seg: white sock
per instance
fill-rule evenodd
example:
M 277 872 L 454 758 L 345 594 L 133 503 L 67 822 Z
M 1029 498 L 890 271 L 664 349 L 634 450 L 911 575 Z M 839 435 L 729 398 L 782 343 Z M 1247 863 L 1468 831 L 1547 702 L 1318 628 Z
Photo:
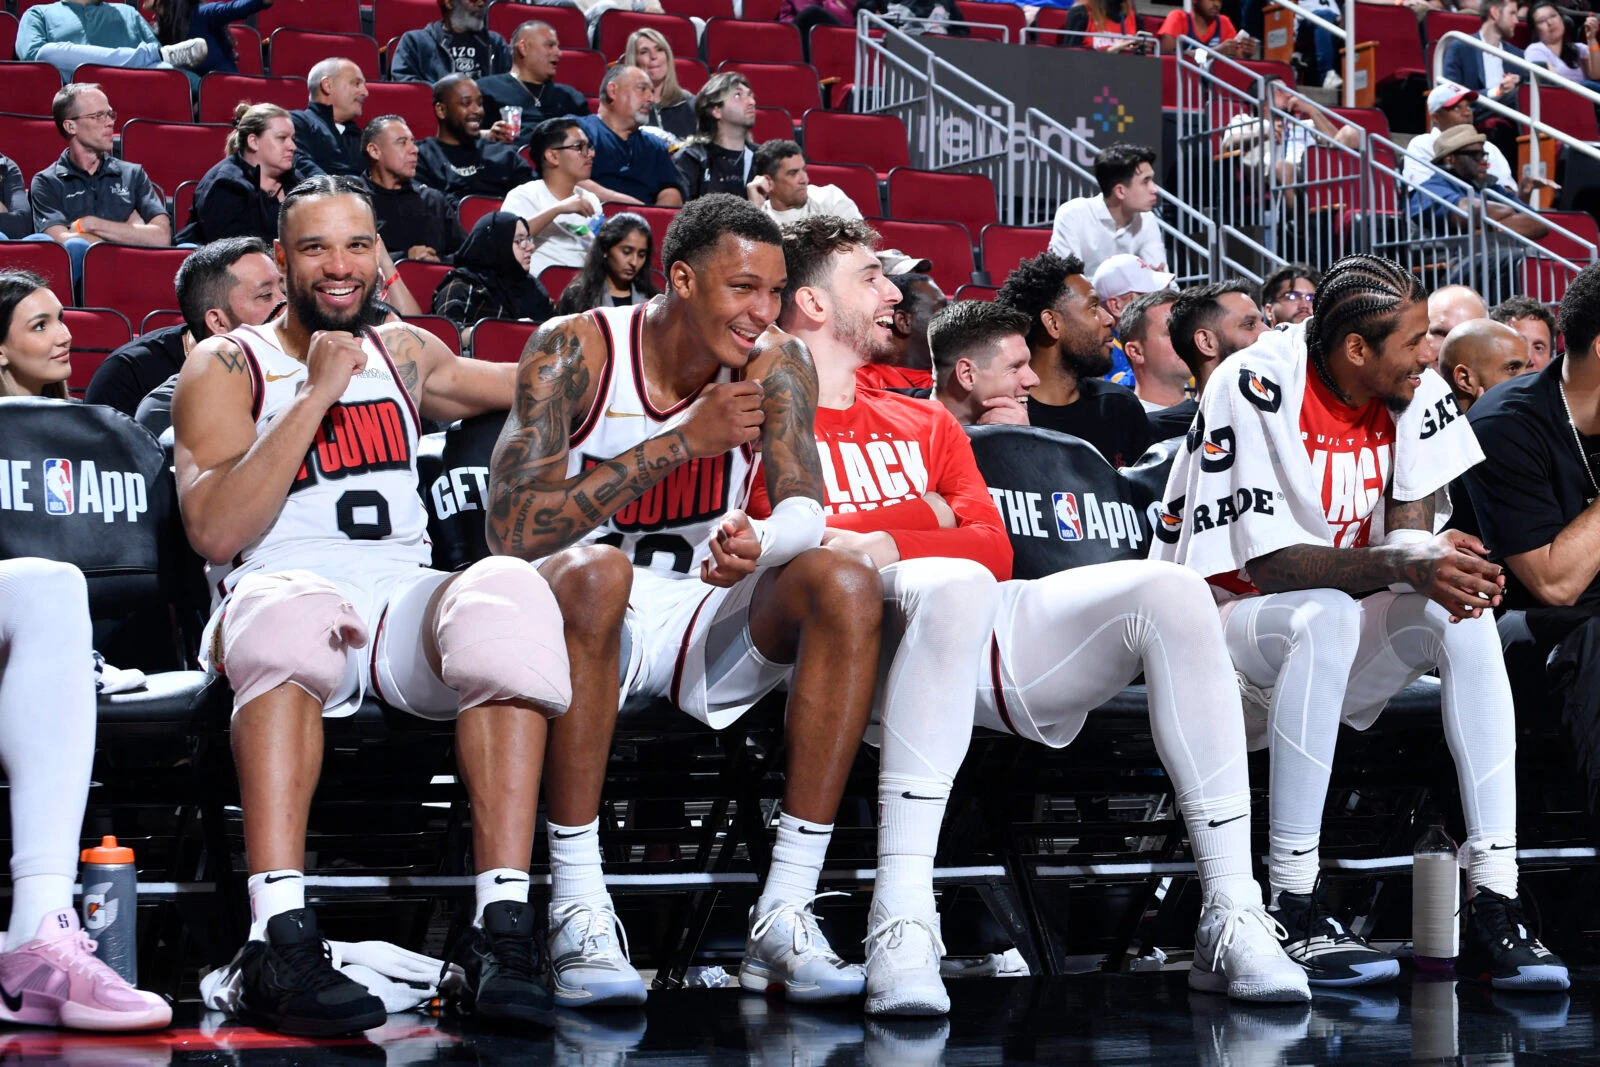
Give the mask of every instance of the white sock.
M 527 871 L 504 868 L 499 868 L 477 873 L 475 880 L 476 911 L 474 923 L 481 926 L 484 908 L 491 903 L 502 901 L 527 903 L 529 891 L 529 876 Z
M 267 924 L 276 915 L 305 907 L 303 872 L 297 870 L 283 869 L 258 873 L 250 877 L 247 883 L 251 907 L 252 922 L 249 934 L 249 940 L 267 940 Z
M 949 794 L 949 784 L 928 778 L 881 774 L 879 788 L 878 862 L 874 896 L 875 906 L 890 915 L 910 915 L 931 919 L 935 913 L 932 878 L 936 848 Z
M 1474 888 L 1486 888 L 1508 898 L 1515 898 L 1518 894 L 1518 874 L 1515 839 L 1500 837 L 1493 840 L 1469 841 L 1464 847 L 1468 855 L 1469 884 Z
M 14 878 L 12 885 L 12 908 L 5 943 L 6 950 L 13 950 L 36 938 L 41 921 L 49 914 L 73 906 L 73 879 L 67 876 L 43 874 Z
M 552 908 L 579 900 L 600 901 L 609 899 L 605 886 L 598 837 L 599 817 L 582 827 L 572 827 L 548 822 L 548 840 L 552 881 Z
M 1319 847 L 1320 833 L 1307 836 L 1292 835 L 1269 830 L 1268 874 L 1272 902 L 1275 906 L 1279 892 L 1309 894 L 1313 892 L 1320 867 Z
M 804 904 L 815 895 L 826 852 L 833 829 L 832 824 L 815 824 L 782 812 L 767 879 L 761 893 L 757 909 L 759 915 L 782 903 Z
M 1246 791 L 1202 800 L 1192 796 L 1185 801 L 1183 813 L 1204 895 L 1219 891 L 1237 904 L 1260 904 L 1260 887 L 1251 875 L 1250 794 Z

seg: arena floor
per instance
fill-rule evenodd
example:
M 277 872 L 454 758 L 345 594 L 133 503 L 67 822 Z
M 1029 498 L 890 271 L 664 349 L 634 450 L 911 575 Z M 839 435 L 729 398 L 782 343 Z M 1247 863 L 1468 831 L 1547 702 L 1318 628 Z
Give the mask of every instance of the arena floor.
M 11 1030 L 0 1041 L 0 1061 L 141 1067 L 171 1064 L 584 1064 L 759 1064 L 765 1067 L 887 1067 L 1019 1063 L 1248 1067 L 1287 1064 L 1384 1064 L 1412 1060 L 1482 1064 L 1600 1062 L 1594 1034 L 1600 968 L 1577 973 L 1571 995 L 1515 996 L 1449 982 L 1406 981 L 1370 992 L 1319 992 L 1310 1007 L 1251 1007 L 1188 992 L 1183 973 L 1015 979 L 977 979 L 950 983 L 954 1009 L 948 1020 L 866 1020 L 858 1010 L 797 1009 L 730 990 L 655 992 L 644 1011 L 564 1015 L 554 1032 L 501 1033 L 423 1015 L 394 1016 L 389 1025 L 355 1040 L 305 1042 L 230 1024 L 190 1003 L 180 1006 L 171 1031 L 129 1039 Z

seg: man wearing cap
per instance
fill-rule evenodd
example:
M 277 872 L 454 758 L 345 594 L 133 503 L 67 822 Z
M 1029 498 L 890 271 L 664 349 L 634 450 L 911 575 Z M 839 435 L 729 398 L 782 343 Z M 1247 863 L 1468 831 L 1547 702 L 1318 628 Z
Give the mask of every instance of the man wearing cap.
M 1100 304 L 1116 322 L 1136 297 L 1171 287 L 1175 274 L 1154 270 L 1135 254 L 1121 253 L 1108 257 L 1094 271 L 1090 282 L 1100 299 Z M 1112 346 L 1112 368 L 1104 379 L 1131 388 L 1135 386 L 1135 378 L 1120 337 L 1114 328 Z
M 1465 207 L 1480 200 L 1489 217 L 1513 232 L 1531 239 L 1543 238 L 1549 228 L 1535 216 L 1513 209 L 1512 203 L 1521 204 L 1520 197 L 1492 185 L 1488 170 L 1485 136 L 1468 124 L 1451 127 L 1440 134 L 1435 142 L 1433 164 L 1446 174 L 1434 173 L 1412 193 L 1408 214 L 1414 219 L 1427 219 L 1440 229 L 1452 227 L 1459 219 L 1446 205 Z
M 1427 165 L 1434 161 L 1436 141 L 1446 130 L 1460 126 L 1473 127 L 1472 103 L 1479 97 L 1477 92 L 1447 81 L 1441 81 L 1428 93 L 1427 106 L 1433 127 L 1428 132 L 1416 137 L 1407 145 L 1402 174 L 1403 180 L 1417 187 L 1427 182 L 1432 173 Z M 1498 146 L 1489 141 L 1484 147 L 1489 177 L 1494 185 L 1525 200 L 1536 185 L 1548 184 L 1532 178 L 1525 178 L 1520 189 L 1507 158 Z

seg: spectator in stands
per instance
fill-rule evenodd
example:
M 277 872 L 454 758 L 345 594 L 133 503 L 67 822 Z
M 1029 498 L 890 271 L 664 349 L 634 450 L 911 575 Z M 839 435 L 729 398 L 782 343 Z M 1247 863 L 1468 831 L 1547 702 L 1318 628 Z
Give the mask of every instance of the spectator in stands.
M 308 108 L 291 113 L 297 149 L 296 172 L 314 176 L 321 173 L 359 177 L 366 170 L 361 150 L 361 129 L 358 123 L 368 92 L 361 68 L 349 59 L 329 58 L 314 65 L 307 77 L 309 99 Z
M 580 118 L 580 124 L 594 148 L 593 176 L 585 186 L 603 201 L 637 205 L 681 206 L 684 202 L 678 174 L 663 143 L 648 135 L 640 135 L 641 127 L 649 120 L 648 107 L 654 93 L 648 76 L 637 68 L 619 64 L 609 69 L 599 88 L 599 114 Z
M 1518 108 L 1518 89 L 1523 79 L 1519 74 L 1505 66 L 1500 57 L 1453 40 L 1446 48 L 1442 70 L 1444 80 L 1484 95 L 1513 109 Z M 1510 41 L 1517 23 L 1518 7 L 1516 0 L 1489 0 L 1480 9 L 1481 25 L 1474 37 L 1517 58 L 1524 58 L 1524 52 Z M 1474 116 L 1480 124 L 1495 117 L 1480 104 L 1474 104 Z
M 463 343 L 469 341 L 473 326 L 482 319 L 495 318 L 542 322 L 555 312 L 541 284 L 528 273 L 534 244 L 525 221 L 511 212 L 498 211 L 480 217 L 456 255 L 454 265 L 433 294 L 432 312 L 447 317 L 463 329 Z
M 451 73 L 434 85 L 434 109 L 439 122 L 438 134 L 420 143 L 416 179 L 446 195 L 454 203 L 471 194 L 502 200 L 512 189 L 534 178 L 532 170 L 512 146 L 479 136 L 484 112 L 481 94 L 475 82 L 465 75 Z
M 196 0 L 141 0 L 141 9 L 154 18 L 156 36 L 163 45 L 174 45 L 196 38 L 204 40 L 207 46 L 204 60 L 187 71 L 192 82 L 210 72 L 238 73 L 237 50 L 229 27 L 231 23 L 243 21 L 272 5 L 273 0 L 219 0 L 215 3 Z
M 505 107 L 521 108 L 519 133 L 514 142 L 518 146 L 528 144 L 534 129 L 548 119 L 563 116 L 581 116 L 589 113 L 584 95 L 572 87 L 555 81 L 561 57 L 560 43 L 553 28 L 541 21 L 531 20 L 519 24 L 511 39 L 511 70 L 506 73 L 499 73 L 477 79 L 486 114 L 498 122 Z
M 994 304 L 992 313 L 964 308 L 981 301 L 959 301 L 947 307 L 965 309 L 953 316 L 941 316 L 941 321 L 961 322 L 992 318 L 999 329 L 1015 329 L 1017 336 L 974 346 L 942 345 L 932 364 L 936 383 L 934 396 L 963 426 L 1000 424 L 1029 425 L 1029 392 L 1041 382 L 1031 365 L 1031 352 L 1024 338 L 1031 326 L 1027 316 L 1004 305 Z
M 1058 38 L 1058 42 L 1068 47 L 1086 48 L 1113 53 L 1131 52 L 1140 53 L 1146 51 L 1148 38 L 1139 40 L 1139 21 L 1133 0 L 1087 0 L 1069 7 L 1065 17 L 1065 30 L 1070 34 L 1084 35 Z
M 228 237 L 203 245 L 188 256 L 179 267 L 175 280 L 175 296 L 185 322 L 145 333 L 112 352 L 97 369 L 85 393 L 85 402 L 108 405 L 132 417 L 147 394 L 177 373 L 193 345 L 215 334 L 227 333 L 242 325 L 259 325 L 267 321 L 284 298 L 281 277 L 268 244 L 256 237 Z
M 1224 359 L 1250 346 L 1267 328 L 1253 298 L 1253 288 L 1242 281 L 1230 280 L 1190 288 L 1182 291 L 1173 305 L 1168 322 L 1170 339 L 1175 352 L 1188 368 L 1194 380 L 1194 397 L 1150 415 L 1149 422 L 1156 440 L 1165 440 L 1186 433 L 1199 408 L 1199 401 L 1212 374 Z
M 1258 51 L 1258 43 L 1247 34 L 1236 29 L 1230 18 L 1222 13 L 1222 0 L 1194 0 L 1192 13 L 1180 8 L 1169 13 L 1159 29 L 1158 34 L 1163 55 L 1174 53 L 1180 36 L 1214 51 L 1220 55 L 1236 59 L 1256 59 Z
M 1163 289 L 1137 297 L 1131 301 L 1119 316 L 1117 327 L 1134 379 L 1134 392 L 1149 417 L 1184 401 L 1192 373 L 1173 348 L 1169 332 L 1171 309 L 1179 294 L 1174 289 Z
M 65 400 L 69 396 L 67 382 L 71 374 L 71 334 L 62 317 L 62 306 L 44 279 L 27 271 L 0 270 L 0 397 L 45 397 Z
M 1152 270 L 1136 256 L 1123 252 L 1105 259 L 1092 274 L 1091 282 L 1104 308 L 1115 323 L 1135 297 L 1169 288 L 1175 276 L 1168 272 Z M 1135 382 L 1121 340 L 1113 330 L 1112 367 L 1106 379 L 1132 389 Z
M 0 153 L 0 241 L 25 237 L 33 233 L 32 211 L 28 198 L 27 184 L 24 180 L 20 167 L 12 160 Z
M 1407 144 L 1402 173 L 1403 180 L 1413 186 L 1420 186 L 1432 177 L 1436 141 L 1444 131 L 1457 126 L 1474 124 L 1472 102 L 1478 99 L 1478 93 L 1442 80 L 1429 92 L 1426 105 L 1430 115 L 1431 128 L 1428 132 L 1415 137 Z M 1536 187 L 1556 188 L 1551 184 L 1526 174 L 1519 185 L 1505 154 L 1490 140 L 1484 146 L 1491 181 L 1503 192 L 1517 195 L 1526 200 Z
M 1591 89 L 1600 89 L 1600 17 L 1591 14 L 1584 17 L 1583 43 L 1572 43 L 1567 17 L 1553 0 L 1540 0 L 1529 8 L 1528 19 L 1538 39 L 1529 45 L 1525 53 L 1526 59 L 1573 81 L 1582 83 Z
M 1473 289 L 1464 285 L 1445 285 L 1434 291 L 1428 298 L 1429 328 L 1420 350 L 1429 366 L 1437 367 L 1440 350 L 1447 335 L 1462 322 L 1486 317 L 1488 313 L 1483 300 Z
M 154 30 L 133 5 L 99 0 L 59 0 L 30 7 L 20 17 L 15 46 L 18 60 L 49 63 L 61 71 L 63 78 L 70 78 L 78 65 L 91 64 L 128 68 L 197 67 L 207 58 L 208 47 L 204 39 L 197 37 L 166 45 L 159 44 Z
M 447 75 L 460 74 L 477 81 L 491 75 L 504 74 L 512 69 L 512 55 L 503 37 L 486 29 L 486 0 L 438 0 L 443 18 L 425 27 L 402 34 L 391 61 L 390 78 L 395 81 L 435 84 Z
M 778 21 L 795 25 L 801 36 L 806 58 L 809 62 L 810 30 L 817 25 L 850 27 L 855 25 L 854 7 L 843 0 L 782 0 Z
M 664 130 L 678 141 L 686 140 L 696 133 L 699 126 L 695 105 L 697 95 L 684 90 L 678 81 L 673 51 L 665 36 L 658 30 L 646 27 L 635 31 L 628 38 L 622 64 L 642 69 L 650 80 L 653 91 L 646 125 Z
M 594 232 L 604 220 L 599 198 L 579 185 L 590 177 L 593 161 L 593 148 L 578 122 L 570 117 L 548 119 L 533 131 L 529 154 L 542 175 L 540 179 L 517 187 L 506 198 L 502 208 L 525 219 L 536 244 L 529 272 L 536 278 L 550 266 L 582 267 L 594 239 Z
M 791 140 L 774 139 L 764 143 L 756 150 L 751 166 L 755 175 L 747 190 L 749 198 L 781 225 L 813 215 L 832 215 L 855 219 L 863 217 L 859 208 L 841 189 L 831 185 L 812 186 L 807 175 L 805 158 L 799 145 Z
M 1514 329 L 1488 319 L 1475 319 L 1460 324 L 1449 333 L 1440 351 L 1439 372 L 1449 384 L 1461 411 L 1468 411 L 1486 391 L 1504 381 L 1530 372 L 1527 343 Z M 1467 507 L 1468 503 L 1462 499 L 1460 506 Z
M 883 354 L 869 353 L 869 362 L 857 372 L 857 385 L 871 388 L 921 391 L 924 396 L 933 386 L 932 359 L 928 344 L 927 331 L 932 318 L 949 303 L 949 299 L 930 276 L 922 273 L 906 273 L 887 276 L 902 296 L 892 311 L 890 347 Z
M 311 174 L 306 170 L 297 170 L 295 131 L 289 112 L 271 103 L 251 105 L 241 102 L 235 110 L 233 129 L 226 141 L 227 156 L 208 170 L 196 187 L 191 218 L 178 237 L 179 242 L 200 244 L 226 237 L 253 236 L 269 243 L 277 238 L 279 207 L 287 192 Z
M 1268 275 L 1261 287 L 1258 306 L 1268 327 L 1301 322 L 1313 315 L 1315 290 L 1322 277 L 1321 272 L 1306 263 L 1292 263 L 1279 268 Z
M 162 198 L 141 166 L 112 156 L 116 113 L 95 83 L 69 83 L 56 94 L 51 105 L 55 126 L 68 145 L 56 163 L 34 175 L 29 189 L 35 229 L 65 246 L 70 256 L 74 280 L 81 274 L 82 260 L 90 245 L 103 241 L 161 248 L 172 244 L 171 221 Z
M 1048 252 L 1020 263 L 999 291 L 995 301 L 1028 316 L 1031 368 L 1041 381 L 1031 390 L 1027 407 L 1029 424 L 1079 437 L 1095 447 L 1110 464 L 1119 467 L 1136 462 L 1151 441 L 1150 428 L 1143 409 L 1130 391 L 1100 379 L 1111 366 L 1112 322 L 1076 256 L 1062 258 Z
M 1520 199 L 1494 185 L 1489 177 L 1485 149 L 1486 136 L 1467 126 L 1456 126 L 1441 134 L 1436 142 L 1434 163 L 1445 173 L 1436 172 L 1410 195 L 1409 214 L 1413 220 L 1425 220 L 1434 234 L 1459 227 L 1464 220 L 1446 205 L 1451 205 L 1471 211 L 1474 228 L 1481 227 L 1476 215 L 1480 211 L 1513 233 L 1535 240 L 1546 235 L 1550 229 L 1537 215 L 1517 208 L 1526 208 Z
M 1156 152 L 1148 147 L 1119 143 L 1104 148 L 1095 158 L 1094 173 L 1102 195 L 1075 198 L 1062 204 L 1056 212 L 1048 250 L 1057 257 L 1076 256 L 1084 263 L 1084 270 L 1092 274 L 1104 260 L 1117 253 L 1133 253 L 1154 271 L 1167 269 L 1167 254 L 1154 210 L 1159 202 L 1153 167 Z
M 680 177 L 686 200 L 691 200 L 710 192 L 722 192 L 744 197 L 754 176 L 752 164 L 754 153 L 750 139 L 757 115 L 757 101 L 747 79 L 737 72 L 724 72 L 712 76 L 696 96 L 697 131 L 672 157 Z
M 1272 115 L 1270 121 L 1274 144 L 1271 148 L 1263 142 L 1263 120 L 1246 111 L 1235 115 L 1224 130 L 1221 147 L 1224 152 L 1241 151 L 1240 161 L 1247 168 L 1263 169 L 1270 161 L 1276 164 L 1278 181 L 1286 185 L 1295 183 L 1300 174 L 1306 153 L 1311 147 L 1335 144 L 1354 151 L 1360 146 L 1361 130 L 1353 124 L 1343 123 L 1336 126 L 1327 112 L 1274 80 L 1272 84 Z
M 1555 347 L 1555 317 L 1546 304 L 1530 298 L 1519 296 L 1506 299 L 1489 311 L 1488 318 L 1507 325 L 1520 334 L 1528 346 L 1528 371 L 1541 372 L 1553 358 Z
M 362 135 L 362 151 L 368 163 L 366 178 L 379 231 L 386 246 L 392 246 L 404 259 L 436 263 L 449 261 L 465 238 L 457 211 L 444 194 L 416 180 L 419 150 L 407 123 L 397 115 L 383 115 L 370 120 Z
M 599 307 L 629 306 L 646 302 L 657 294 L 647 266 L 654 258 L 653 235 L 646 220 L 632 212 L 622 212 L 606 220 L 596 233 L 581 270 L 569 283 L 560 298 L 556 313 L 563 315 L 573 314 Z

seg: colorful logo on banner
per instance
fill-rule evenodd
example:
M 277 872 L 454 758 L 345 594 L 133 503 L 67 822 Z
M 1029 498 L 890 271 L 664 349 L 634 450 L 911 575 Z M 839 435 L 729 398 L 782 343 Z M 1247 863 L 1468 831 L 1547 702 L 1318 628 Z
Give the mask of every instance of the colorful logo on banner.
M 1108 86 L 1103 86 L 1100 92 L 1092 96 L 1093 103 L 1103 109 L 1093 113 L 1091 118 L 1106 133 L 1123 133 L 1135 123 L 1135 118 L 1112 92 Z

